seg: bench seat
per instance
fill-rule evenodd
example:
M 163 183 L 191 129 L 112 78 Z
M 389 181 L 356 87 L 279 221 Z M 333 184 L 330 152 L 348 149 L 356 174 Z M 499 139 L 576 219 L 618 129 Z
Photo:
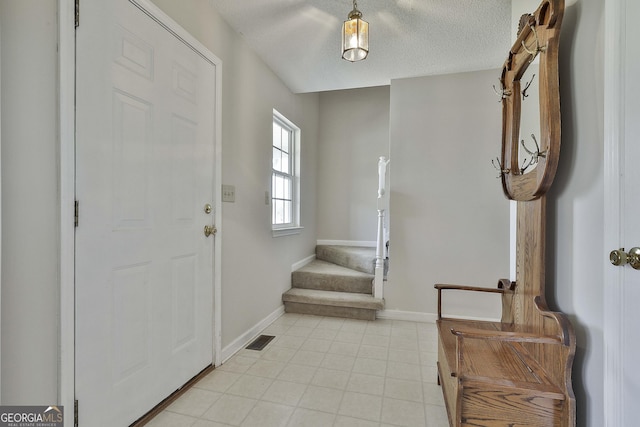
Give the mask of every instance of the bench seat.
M 506 425 L 513 426 L 556 426 L 562 418 L 565 396 L 562 389 L 529 352 L 526 344 L 534 340 L 534 336 L 527 331 L 499 322 L 489 322 L 444 318 L 437 321 L 439 341 L 438 370 L 439 382 L 443 388 L 443 392 L 451 425 L 488 426 Z M 560 345 L 560 341 L 555 337 L 537 338 L 541 345 Z

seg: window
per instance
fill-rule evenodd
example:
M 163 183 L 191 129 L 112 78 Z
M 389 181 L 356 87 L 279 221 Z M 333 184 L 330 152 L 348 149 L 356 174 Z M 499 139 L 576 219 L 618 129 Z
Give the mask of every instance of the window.
M 274 109 L 273 114 L 272 171 L 271 195 L 272 215 L 272 227 L 275 236 L 297 233 L 301 227 L 299 217 L 300 208 L 299 197 L 299 151 L 300 129 Z

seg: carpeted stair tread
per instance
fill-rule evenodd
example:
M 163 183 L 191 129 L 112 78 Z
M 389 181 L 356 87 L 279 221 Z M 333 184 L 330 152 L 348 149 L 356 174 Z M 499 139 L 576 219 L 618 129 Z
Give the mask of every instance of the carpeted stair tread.
M 333 245 L 318 245 L 316 248 L 316 258 L 325 261 L 351 269 L 371 274 L 375 274 L 375 267 L 376 249 L 372 247 L 361 247 Z
M 375 298 L 371 295 L 363 294 L 339 292 L 308 289 L 293 288 L 283 294 L 282 298 L 284 302 L 288 302 L 318 305 L 327 305 L 337 307 L 349 307 L 362 309 L 381 310 L 384 308 L 384 299 Z
M 323 274 L 344 276 L 364 278 L 372 278 L 375 276 L 370 273 L 366 273 L 345 267 L 329 262 L 317 259 L 295 271 L 298 272 L 310 272 L 318 274 Z
M 365 273 L 320 260 L 315 260 L 292 273 L 292 287 L 296 288 L 315 289 L 322 290 L 372 294 L 372 282 L 374 278 L 373 274 Z

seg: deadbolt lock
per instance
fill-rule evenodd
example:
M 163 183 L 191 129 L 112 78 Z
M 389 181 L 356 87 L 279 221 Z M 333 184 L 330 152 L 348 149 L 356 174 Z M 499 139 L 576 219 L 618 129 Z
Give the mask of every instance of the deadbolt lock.
M 215 226 L 204 225 L 204 234 L 207 238 L 208 237 L 217 233 L 217 230 Z
M 622 266 L 628 264 L 633 268 L 640 271 L 640 248 L 634 246 L 628 253 L 622 248 L 610 252 L 610 261 L 613 265 L 618 266 Z
M 212 208 L 211 204 L 206 203 L 204 207 L 204 211 L 206 214 L 210 214 L 212 212 Z

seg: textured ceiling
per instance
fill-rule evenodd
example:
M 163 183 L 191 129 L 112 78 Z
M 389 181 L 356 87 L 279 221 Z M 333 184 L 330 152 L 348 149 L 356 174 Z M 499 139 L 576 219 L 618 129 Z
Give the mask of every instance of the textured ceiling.
M 358 8 L 369 23 L 370 49 L 368 59 L 352 64 L 340 58 L 341 26 L 352 6 L 352 0 L 210 0 L 214 6 L 234 29 L 243 36 L 247 43 L 293 92 L 300 93 L 386 85 L 393 79 L 485 69 L 502 66 L 510 45 L 511 0 L 358 0 Z

